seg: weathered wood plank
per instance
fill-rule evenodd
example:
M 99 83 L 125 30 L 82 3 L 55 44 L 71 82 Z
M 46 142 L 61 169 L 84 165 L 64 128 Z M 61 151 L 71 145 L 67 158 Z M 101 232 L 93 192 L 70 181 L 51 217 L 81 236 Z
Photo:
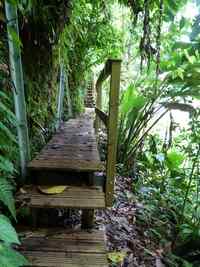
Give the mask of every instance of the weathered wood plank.
M 102 191 L 101 187 L 94 187 L 90 186 L 88 187 L 68 186 L 64 192 L 59 194 L 48 195 L 40 193 L 35 186 L 30 186 L 28 187 L 24 187 L 24 190 L 26 193 L 18 195 L 17 198 L 18 201 L 26 201 L 27 205 L 33 208 L 73 208 L 88 209 L 92 209 L 105 208 L 105 195 Z
M 93 125 L 93 121 L 92 116 L 86 114 L 76 119 L 70 119 L 68 122 L 64 123 L 60 129 L 53 137 L 49 142 L 33 160 L 27 165 L 30 170 L 44 170 L 69 171 L 88 172 L 101 171 L 103 170 L 103 166 L 100 160 Z
M 29 169 L 32 170 L 48 170 L 67 171 L 87 172 L 99 171 L 103 170 L 103 166 L 102 163 L 90 160 L 86 161 L 87 160 L 78 160 L 80 159 L 74 160 L 64 160 L 60 159 L 59 161 L 57 158 L 56 162 L 53 158 L 52 160 L 48 159 L 42 159 L 40 160 L 36 160 L 33 162 L 29 164 Z
M 104 233 L 104 231 L 96 230 L 88 231 L 84 231 L 68 229 L 64 229 L 60 227 L 56 228 L 42 228 L 34 229 L 34 231 L 26 227 L 18 226 L 17 229 L 20 239 L 23 240 L 30 238 L 40 238 L 38 237 L 45 238 L 50 238 L 63 239 L 77 241 L 86 241 L 86 240 L 91 243 L 96 242 L 103 242 L 105 238 Z
M 63 230 L 62 234 L 55 234 L 51 236 L 45 234 L 50 232 L 47 230 L 43 230 L 30 233 L 30 231 L 21 233 L 20 237 L 22 233 L 24 238 L 20 238 L 22 244 L 19 248 L 20 252 L 28 259 L 33 266 L 48 267 L 46 266 L 55 267 L 77 267 L 81 266 L 86 267 L 104 267 L 108 266 L 106 255 L 106 251 L 104 239 L 104 235 L 102 231 L 94 231 L 90 233 L 84 231 L 72 233 L 67 233 Z
M 26 251 L 22 254 L 26 257 L 27 257 L 30 262 L 32 267 L 108 267 L 108 263 L 105 254 L 99 254 L 81 253 L 77 253 L 55 252 L 50 252 L 30 251 Z
M 110 92 L 109 102 L 108 131 L 108 141 L 106 171 L 106 205 L 108 206 L 112 206 L 114 190 L 114 183 L 116 159 L 117 141 L 118 116 L 119 98 L 120 81 L 120 77 L 121 61 L 113 61 L 111 67 L 111 71 Z

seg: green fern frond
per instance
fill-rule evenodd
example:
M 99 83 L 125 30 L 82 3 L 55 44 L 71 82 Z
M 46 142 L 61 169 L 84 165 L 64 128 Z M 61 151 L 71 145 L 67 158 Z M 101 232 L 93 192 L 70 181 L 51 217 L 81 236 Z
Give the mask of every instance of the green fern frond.
M 1 102 L 0 103 L 0 111 L 2 114 L 6 114 L 6 115 L 5 119 L 7 120 L 14 125 L 17 125 L 17 121 L 15 116 L 13 112 L 4 104 Z
M 2 177 L 0 177 L 0 201 L 2 201 L 8 208 L 10 212 L 15 219 L 16 221 L 16 215 L 15 204 L 13 195 L 12 191 L 13 189 L 10 183 L 6 178 Z
M 1 156 L 0 157 L 0 170 L 4 173 L 13 174 L 15 171 L 14 165 L 13 164 L 8 158 Z
M 10 142 L 10 145 L 8 141 L 7 143 L 4 143 L 0 144 L 0 150 L 7 152 L 10 154 L 14 153 L 15 151 L 17 154 L 17 150 L 18 151 L 16 147 L 11 144 Z M 0 134 L 0 139 L 2 143 L 4 141 L 2 140 L 3 138 L 2 139 Z
M 9 97 L 6 95 L 8 94 L 6 94 L 2 91 L 0 91 L 0 97 L 7 100 L 7 101 L 11 102 Z
M 0 123 L 0 130 L 2 130 L 7 136 L 9 138 L 14 142 L 16 143 L 16 138 L 8 128 L 6 125 L 1 122 Z

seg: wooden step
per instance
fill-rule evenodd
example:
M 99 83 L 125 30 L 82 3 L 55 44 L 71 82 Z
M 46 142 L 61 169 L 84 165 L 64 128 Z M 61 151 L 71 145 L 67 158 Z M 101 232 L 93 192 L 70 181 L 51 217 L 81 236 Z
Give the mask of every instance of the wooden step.
M 94 231 L 90 233 L 85 231 L 81 231 L 72 233 L 69 233 L 63 230 L 59 232 L 51 229 L 47 229 L 45 230 L 39 230 L 34 232 L 28 231 L 20 233 L 21 239 L 22 244 L 19 249 L 22 254 L 26 257 L 32 265 L 30 266 L 53 267 L 108 267 L 105 244 L 104 237 L 104 233 L 101 231 Z
M 66 190 L 63 193 L 50 195 L 40 193 L 36 186 L 32 185 L 23 188 L 23 194 L 21 193 L 17 195 L 17 201 L 25 201 L 29 207 L 36 208 L 69 208 L 90 209 L 94 209 L 105 208 L 105 195 L 101 187 L 87 187 L 79 186 L 81 187 L 75 186 L 67 186 Z
M 42 150 L 28 165 L 29 170 L 34 171 L 65 171 L 84 172 L 88 172 L 103 171 L 103 165 L 100 160 L 99 153 L 97 147 L 96 137 L 94 131 L 93 125 L 93 121 L 92 117 L 87 114 L 85 114 L 80 117 L 75 119 L 71 119 L 63 124 L 59 131 L 57 132 L 49 142 Z

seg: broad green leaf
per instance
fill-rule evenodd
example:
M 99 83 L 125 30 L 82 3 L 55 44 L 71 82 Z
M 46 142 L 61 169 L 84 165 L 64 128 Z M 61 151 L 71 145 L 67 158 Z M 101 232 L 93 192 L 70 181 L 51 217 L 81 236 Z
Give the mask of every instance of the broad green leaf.
M 3 267 L 16 267 L 29 266 L 29 264 L 25 257 L 18 252 L 14 250 L 8 246 L 4 244 L 0 244 L 0 266 Z
M 178 170 L 182 163 L 183 163 L 184 159 L 184 155 L 180 152 L 174 149 L 172 149 L 167 152 L 167 162 L 166 160 L 167 165 L 170 170 Z
M 8 218 L 5 216 L 1 214 L 0 217 L 0 240 L 4 241 L 8 245 L 13 243 L 18 244 L 20 244 L 20 242 L 18 238 L 17 234 L 15 230 L 11 224 Z
M 3 202 L 5 206 L 7 206 L 13 217 L 16 219 L 15 203 L 14 200 L 12 191 L 12 187 L 8 180 L 6 178 L 2 177 L 0 177 L 0 201 L 2 201 Z
M 134 109 L 135 111 L 136 112 L 137 112 L 145 105 L 146 101 L 144 97 L 145 96 L 140 95 L 137 91 L 133 84 L 131 84 L 126 90 L 123 95 L 121 104 L 120 108 L 123 115 L 127 114 L 128 112 Z

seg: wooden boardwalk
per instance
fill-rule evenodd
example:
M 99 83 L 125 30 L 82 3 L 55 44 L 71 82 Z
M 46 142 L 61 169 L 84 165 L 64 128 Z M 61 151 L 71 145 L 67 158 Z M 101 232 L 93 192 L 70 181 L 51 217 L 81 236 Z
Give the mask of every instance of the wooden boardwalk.
M 83 172 L 87 172 L 100 171 L 104 168 L 100 160 L 99 155 L 97 148 L 96 139 L 94 132 L 92 115 L 89 114 L 91 113 L 87 113 L 76 119 L 71 119 L 63 124 L 60 129 L 53 137 L 50 141 L 43 149 L 34 160 L 29 163 L 28 168 L 31 170 L 57 170 Z
M 37 210 L 45 208 L 70 208 L 82 210 L 82 228 L 91 227 L 91 223 L 93 219 L 94 209 L 105 208 L 105 194 L 103 186 L 94 186 L 93 181 L 94 173 L 103 169 L 103 166 L 100 160 L 93 125 L 93 119 L 91 113 L 87 113 L 76 119 L 72 119 L 64 123 L 59 130 L 37 156 L 29 163 L 28 167 L 32 176 L 32 184 L 24 186 L 23 193 L 19 194 L 18 199 L 29 206 L 34 214 L 34 221 L 37 221 Z M 21 239 L 22 243 L 20 250 L 28 259 L 33 266 L 48 267 L 107 267 L 107 261 L 104 237 L 104 233 L 100 231 L 95 231 L 91 229 L 87 232 L 81 229 L 75 233 L 67 233 L 65 229 L 61 229 L 58 233 L 53 234 L 55 229 L 50 228 L 42 231 L 38 230 L 21 233 L 22 237 Z M 67 177 L 67 179 L 62 179 L 62 184 L 67 185 L 65 191 L 59 194 L 53 194 L 49 195 L 41 193 L 38 189 L 38 184 L 42 183 L 45 176 L 45 185 L 51 185 L 54 176 L 54 184 L 60 184 L 58 178 L 62 176 Z M 80 185 L 70 185 L 70 179 L 74 179 L 79 175 Z M 40 175 L 40 181 L 36 178 Z
M 33 233 L 29 231 L 23 232 L 21 233 L 22 237 L 22 245 L 20 250 L 29 260 L 32 266 L 49 267 L 80 267 L 78 266 L 87 267 L 107 267 L 106 253 L 104 241 L 104 233 L 100 231 L 94 231 L 90 233 L 86 232 L 86 231 L 70 233 L 66 233 L 62 229 L 60 233 L 58 230 L 55 232 L 51 230 L 38 230 Z
M 23 194 L 18 195 L 19 201 L 26 203 L 30 207 L 33 214 L 35 226 L 37 225 L 37 210 L 45 208 L 74 208 L 82 210 L 81 224 L 82 228 L 76 233 L 66 233 L 65 229 L 59 230 L 59 232 L 52 235 L 53 229 L 48 229 L 41 231 L 37 230 L 33 232 L 23 233 L 21 238 L 22 244 L 19 249 L 29 260 L 33 267 L 104 267 L 108 266 L 103 232 L 92 230 L 94 213 L 94 209 L 108 207 L 112 206 L 114 187 L 117 144 L 118 108 L 119 100 L 120 76 L 121 60 L 110 59 L 106 63 L 104 68 L 100 74 L 96 84 L 96 110 L 100 116 L 96 118 L 95 128 L 97 133 L 101 125 L 100 120 L 101 118 L 106 125 L 108 134 L 107 142 L 106 179 L 102 182 L 100 187 L 95 187 L 95 172 L 104 170 L 99 157 L 93 123 L 93 117 L 91 112 L 87 112 L 79 118 L 72 119 L 64 123 L 46 146 L 28 166 L 30 173 L 30 180 L 32 184 L 22 190 Z M 110 75 L 109 110 L 108 115 L 103 113 L 102 109 L 102 84 Z M 38 189 L 38 185 L 43 186 L 62 185 L 66 186 L 64 192 L 59 194 L 47 195 L 41 193 Z M 89 96 L 89 106 L 93 106 L 91 94 Z M 90 232 L 83 231 L 89 228 Z

